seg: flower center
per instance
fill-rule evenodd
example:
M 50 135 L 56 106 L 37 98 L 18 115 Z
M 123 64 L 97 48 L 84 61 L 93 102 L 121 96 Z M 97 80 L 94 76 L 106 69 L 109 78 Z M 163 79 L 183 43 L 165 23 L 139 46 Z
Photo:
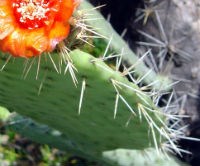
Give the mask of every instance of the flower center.
M 48 22 L 50 11 L 50 5 L 49 0 L 11 0 L 13 1 L 12 6 L 14 10 L 15 17 L 17 21 L 22 27 L 30 29 L 41 28 L 39 27 L 45 26 Z

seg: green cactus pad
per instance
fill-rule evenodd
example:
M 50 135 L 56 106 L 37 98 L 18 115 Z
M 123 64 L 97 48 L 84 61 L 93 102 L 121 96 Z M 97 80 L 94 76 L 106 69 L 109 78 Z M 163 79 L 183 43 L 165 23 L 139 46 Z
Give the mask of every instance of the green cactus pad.
M 142 149 L 152 144 L 152 138 L 149 134 L 149 124 L 144 120 L 144 116 L 141 122 L 138 113 L 138 104 L 142 104 L 149 107 L 154 107 L 149 97 L 141 92 L 137 86 L 131 83 L 118 72 L 113 70 L 100 60 L 95 58 L 88 54 L 77 50 L 70 53 L 73 62 L 78 71 L 76 74 L 79 84 L 75 87 L 69 74 L 59 74 L 55 71 L 51 62 L 44 54 L 41 58 L 40 70 L 38 79 L 35 78 L 38 65 L 34 62 L 31 69 L 25 80 L 21 77 L 24 69 L 24 59 L 19 59 L 11 60 L 0 74 L 0 104 L 8 109 L 19 113 L 58 130 L 63 133 L 71 144 L 70 149 L 77 149 L 86 154 L 91 154 L 94 156 L 101 156 L 102 151 L 108 150 L 112 150 L 117 148 Z M 118 106 L 116 118 L 114 119 L 114 112 L 116 91 L 111 81 L 112 79 L 121 82 L 135 90 L 133 91 L 126 87 L 119 88 L 119 92 L 135 112 L 136 116 L 131 112 L 127 105 L 120 101 Z M 80 116 L 78 113 L 79 101 L 81 90 L 82 80 L 86 80 L 86 88 L 84 94 Z M 156 119 L 154 113 L 149 112 L 149 114 L 158 126 L 160 125 Z M 3 64 L 6 58 L 1 58 L 2 66 Z M 57 58 L 59 54 L 55 54 L 51 57 Z M 128 120 L 131 120 L 128 126 L 125 125 Z M 155 136 L 159 137 L 158 132 Z
M 0 114 L 5 114 L 10 115 L 3 118 L 3 121 L 5 121 L 5 125 L 8 129 L 13 130 L 18 133 L 31 139 L 34 141 L 44 144 L 48 144 L 49 145 L 65 151 L 69 151 L 73 152 L 77 155 L 83 156 L 89 159 L 95 160 L 94 156 L 88 156 L 78 150 L 74 151 L 74 148 L 70 148 L 72 144 L 68 140 L 63 134 L 58 131 L 52 129 L 45 125 L 37 123 L 30 118 L 26 118 L 15 113 L 10 113 L 4 108 L 0 109 Z M 100 163 L 106 165 L 133 166 L 131 165 L 140 166 L 171 166 L 169 165 L 178 166 L 185 166 L 187 165 L 176 159 L 171 155 L 167 154 L 167 156 L 162 153 L 158 155 L 157 151 L 153 148 L 149 148 L 144 150 L 131 150 L 119 149 L 111 151 L 104 151 L 101 158 L 95 159 Z
M 95 158 L 92 154 L 88 155 L 79 150 L 78 148 L 74 149 L 73 145 L 71 143 L 65 135 L 57 130 L 55 130 L 46 125 L 39 123 L 36 122 L 30 118 L 27 118 L 20 115 L 16 113 L 11 113 L 7 110 L 4 108 L 0 107 L 0 114 L 5 114 L 5 113 L 9 116 L 4 117 L 0 117 L 0 120 L 2 120 L 6 123 L 2 124 L 8 129 L 18 133 L 19 134 L 36 142 L 42 144 L 47 144 L 52 147 L 57 148 L 64 151 L 70 152 L 88 159 L 89 162 L 91 160 L 105 165 L 112 165 L 111 163 L 106 160 L 102 158 Z
M 114 165 L 127 166 L 187 166 L 186 164 L 180 161 L 173 156 L 166 154 L 160 153 L 158 154 L 156 150 L 152 148 L 147 148 L 149 149 L 141 150 L 130 150 L 118 149 L 113 151 L 109 151 L 103 152 L 103 154 L 104 158 L 116 164 Z
M 95 32 L 104 37 L 105 41 L 109 43 L 110 44 L 110 48 L 112 49 L 119 54 L 123 52 L 122 56 L 124 61 L 125 61 L 130 65 L 132 65 L 136 63 L 139 59 L 135 53 L 130 49 L 128 45 L 122 38 L 112 27 L 110 23 L 96 10 L 93 9 L 96 7 L 92 6 L 87 0 L 81 3 L 79 7 L 81 12 L 82 9 L 84 14 L 85 11 L 85 15 L 83 14 L 85 18 L 85 24 L 86 24 L 92 27 Z M 173 82 L 163 75 L 159 74 L 157 74 L 153 71 L 152 70 L 151 74 L 147 75 L 144 79 L 143 81 L 148 84 L 150 84 L 155 81 L 157 82 L 151 86 L 157 90 L 167 90 L 171 89 L 170 84 Z M 137 64 L 134 69 L 136 74 L 141 77 L 145 75 L 150 69 L 141 61 L 138 66 Z M 113 39 L 110 41 L 108 40 Z

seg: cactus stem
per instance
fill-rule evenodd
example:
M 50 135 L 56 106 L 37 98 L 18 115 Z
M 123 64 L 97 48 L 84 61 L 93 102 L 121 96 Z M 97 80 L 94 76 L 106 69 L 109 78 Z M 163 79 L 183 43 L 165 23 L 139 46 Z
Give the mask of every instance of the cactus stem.
M 86 87 L 86 83 L 85 78 L 84 80 L 83 78 L 81 91 L 79 103 L 78 114 L 80 115 L 83 101 L 84 94 Z
M 94 7 L 88 2 L 86 1 L 83 1 L 80 6 L 80 10 L 84 10 L 83 11 L 87 10 L 88 13 L 86 14 L 85 15 L 86 18 L 102 18 L 102 21 L 85 21 L 85 25 L 86 24 L 93 27 L 94 31 L 101 34 L 101 35 L 105 36 L 106 42 L 108 42 L 110 38 L 111 35 L 113 35 L 113 39 L 110 44 L 111 49 L 118 53 L 121 53 L 121 48 L 124 48 L 123 61 L 127 64 L 131 66 L 133 64 L 137 61 L 138 61 L 138 57 L 132 52 L 126 42 L 115 32 L 111 26 L 98 11 L 92 10 L 90 9 Z M 145 78 L 144 82 L 148 84 L 158 79 L 158 83 L 154 85 L 155 90 L 156 89 L 159 89 L 166 90 L 166 85 L 171 81 L 167 79 L 160 75 L 156 75 L 155 71 L 154 73 L 153 71 L 152 74 Z M 149 70 L 144 63 L 144 62 L 141 61 L 140 64 L 135 66 L 135 73 L 138 75 L 143 76 Z M 78 12 L 77 13 L 76 12 L 78 18 L 79 15 Z M 84 16 L 84 11 L 83 14 Z

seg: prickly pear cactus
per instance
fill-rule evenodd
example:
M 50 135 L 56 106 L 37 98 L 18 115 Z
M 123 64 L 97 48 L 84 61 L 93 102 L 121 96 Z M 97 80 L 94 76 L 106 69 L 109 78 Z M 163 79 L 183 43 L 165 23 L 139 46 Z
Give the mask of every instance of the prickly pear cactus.
M 45 142 L 61 148 L 66 148 L 69 151 L 76 152 L 84 156 L 89 156 L 95 160 L 103 161 L 102 152 L 119 148 L 128 149 L 142 149 L 155 146 L 157 151 L 162 148 L 165 141 L 170 144 L 167 148 L 171 148 L 177 152 L 179 152 L 172 140 L 171 136 L 176 136 L 173 129 L 168 126 L 168 118 L 172 118 L 174 123 L 177 118 L 167 114 L 166 107 L 165 112 L 161 112 L 157 105 L 160 96 L 155 89 L 162 89 L 167 89 L 169 81 L 164 82 L 164 88 L 162 80 L 155 72 L 151 73 L 141 60 L 137 65 L 135 63 L 138 59 L 121 38 L 110 28 L 106 28 L 105 19 L 96 25 L 105 25 L 102 29 L 107 29 L 105 36 L 103 31 L 96 33 L 95 29 L 91 29 L 90 22 L 86 26 L 77 20 L 73 20 L 76 24 L 75 29 L 82 28 L 84 34 L 84 29 L 96 35 L 104 36 L 109 39 L 105 54 L 111 46 L 118 55 L 105 55 L 100 58 L 96 58 L 89 54 L 77 49 L 71 52 L 66 46 L 66 42 L 73 47 L 70 41 L 65 40 L 57 45 L 57 50 L 51 53 L 43 54 L 37 58 L 24 59 L 20 58 L 12 59 L 11 56 L 1 55 L 0 65 L 3 67 L 0 73 L 0 105 L 4 106 L 12 112 L 16 112 L 23 116 L 18 119 L 19 122 L 23 121 L 24 117 L 28 117 L 32 119 L 27 120 L 29 130 L 33 131 L 33 134 L 14 125 L 12 129 L 19 130 L 18 132 L 25 133 L 30 137 L 38 141 L 34 134 L 40 137 L 42 143 Z M 65 136 L 58 139 L 62 139 L 60 143 L 56 142 L 52 143 L 55 138 L 50 134 L 43 136 L 42 127 L 37 125 L 35 127 L 30 124 L 41 123 L 49 126 L 43 128 L 54 128 Z M 116 60 L 116 64 L 108 66 L 105 61 L 113 58 Z M 137 87 L 141 80 L 148 84 L 144 87 Z M 129 62 L 129 66 L 127 67 L 120 63 L 125 60 Z M 139 80 L 135 80 L 132 75 L 135 71 L 138 76 Z M 110 36 L 106 36 L 113 31 L 113 40 L 110 40 Z M 119 71 L 119 67 L 124 67 L 124 72 Z M 84 6 L 84 10 L 88 10 L 88 6 Z M 2 117 L 9 114 L 0 114 Z M 86 1 L 82 3 L 88 5 Z M 59 144 L 63 142 L 63 147 Z M 90 20 L 90 17 L 84 20 Z
M 38 123 L 29 118 L 26 118 L 15 113 L 11 113 L 4 108 L 0 108 L 0 121 L 4 121 L 4 125 L 8 128 L 37 142 L 45 144 L 58 148 L 62 150 L 70 150 L 78 155 L 84 156 L 89 159 L 94 158 L 90 156 L 86 156 L 85 154 L 81 152 L 77 149 L 71 148 L 72 144 L 68 140 L 63 134 L 56 130 L 54 130 L 45 125 Z M 131 165 L 140 166 L 151 166 L 153 165 L 158 166 L 162 165 L 163 166 L 171 166 L 169 165 L 177 166 L 181 165 L 182 166 L 187 166 L 185 164 L 176 159 L 171 155 L 162 153 L 158 154 L 156 149 L 151 148 L 141 150 L 135 150 L 119 149 L 110 151 L 106 151 L 102 152 L 102 159 L 97 161 L 101 164 L 111 165 L 128 166 L 133 166 Z
M 130 49 L 128 45 L 122 38 L 112 27 L 108 21 L 106 21 L 104 17 L 96 10 L 93 10 L 96 8 L 89 3 L 90 2 L 84 1 L 80 4 L 80 11 L 76 14 L 80 15 L 82 14 L 85 20 L 86 25 L 88 25 L 93 28 L 91 29 L 94 31 L 104 38 L 109 44 L 112 49 L 119 54 L 122 54 L 123 58 L 123 62 L 124 61 L 130 65 L 132 65 L 139 60 L 138 56 Z M 151 71 L 151 74 L 147 75 L 144 79 L 143 81 L 148 84 L 153 83 L 156 79 L 156 83 L 152 86 L 156 89 L 159 90 L 169 90 L 171 87 L 168 85 L 172 82 L 168 78 L 163 75 L 159 74 L 157 74 L 153 71 Z M 144 76 L 150 69 L 141 61 L 139 64 L 134 66 L 135 73 L 140 77 Z M 85 12 L 86 14 L 83 13 Z
M 0 74 L 0 98 L 1 104 L 11 110 L 32 118 L 39 122 L 46 124 L 64 133 L 74 149 L 78 149 L 86 154 L 93 154 L 97 156 L 101 155 L 101 151 L 115 149 L 119 147 L 126 148 L 142 149 L 149 146 L 160 136 L 161 132 L 160 128 L 162 127 L 161 123 L 156 117 L 154 112 L 156 109 L 148 95 L 143 92 L 135 85 L 131 83 L 118 72 L 109 68 L 102 60 L 97 59 L 86 53 L 76 50 L 69 53 L 77 70 L 76 76 L 79 83 L 76 88 L 69 74 L 59 74 L 54 70 L 50 60 L 41 60 L 40 75 L 36 81 L 35 76 L 38 65 L 33 63 L 26 79 L 22 79 L 23 59 L 15 59 L 15 61 L 7 64 L 5 69 Z M 149 129 L 153 131 L 153 137 L 148 134 Z
M 16 113 L 10 113 L 6 108 L 2 107 L 0 107 L 0 122 L 2 122 L 2 125 L 8 129 L 18 133 L 21 135 L 41 144 L 46 144 L 64 151 L 72 152 L 78 155 L 83 156 L 87 158 L 91 157 L 87 156 L 78 149 L 79 148 L 75 149 L 74 148 L 72 144 L 65 135 L 57 130 L 53 129 L 48 126 L 44 124 L 38 123 L 33 120 L 30 118 L 24 117 Z

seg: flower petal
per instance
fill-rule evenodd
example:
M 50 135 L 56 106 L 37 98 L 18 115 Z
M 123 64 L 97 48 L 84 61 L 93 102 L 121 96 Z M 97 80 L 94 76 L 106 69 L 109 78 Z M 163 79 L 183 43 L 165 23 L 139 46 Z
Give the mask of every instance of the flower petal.
M 13 19 L 11 13 L 9 12 L 10 10 L 9 6 L 6 0 L 1 0 L 0 7 L 0 40 L 4 39 L 5 37 L 11 33 L 14 29 Z
M 1 19 L 0 17 L 0 40 L 4 39 L 4 38 L 10 34 L 10 33 L 14 31 L 14 27 L 12 23 L 12 20 L 9 20 L 9 18 L 5 19 Z
M 43 29 L 33 30 L 35 31 L 25 30 L 18 29 L 16 30 L 11 34 L 3 40 L 0 41 L 0 49 L 6 52 L 8 52 L 12 54 L 14 56 L 26 57 L 30 57 L 35 56 L 40 54 L 47 49 L 48 43 L 48 38 L 44 36 L 44 31 Z
M 69 20 L 73 12 L 77 5 L 81 0 L 38 0 L 34 1 L 34 5 L 32 1 L 20 0 L 0 0 L 0 51 L 8 52 L 14 56 L 19 57 L 24 57 L 28 58 L 34 56 L 36 56 L 48 51 L 52 51 L 60 41 L 64 40 L 68 36 L 70 29 Z M 42 7 L 37 6 L 39 2 Z M 29 24 L 31 23 L 38 26 L 34 26 Z M 31 10 L 31 12 L 28 11 Z
M 62 22 L 55 22 L 49 34 L 49 38 L 50 40 L 49 44 L 48 51 L 52 51 L 58 43 L 68 36 L 70 30 L 70 26 L 69 24 L 65 24 Z
M 66 20 L 68 21 L 72 14 L 74 9 L 74 0 L 63 0 L 60 5 L 60 7 L 59 11 L 56 16 L 55 19 L 57 21 L 66 21 Z

